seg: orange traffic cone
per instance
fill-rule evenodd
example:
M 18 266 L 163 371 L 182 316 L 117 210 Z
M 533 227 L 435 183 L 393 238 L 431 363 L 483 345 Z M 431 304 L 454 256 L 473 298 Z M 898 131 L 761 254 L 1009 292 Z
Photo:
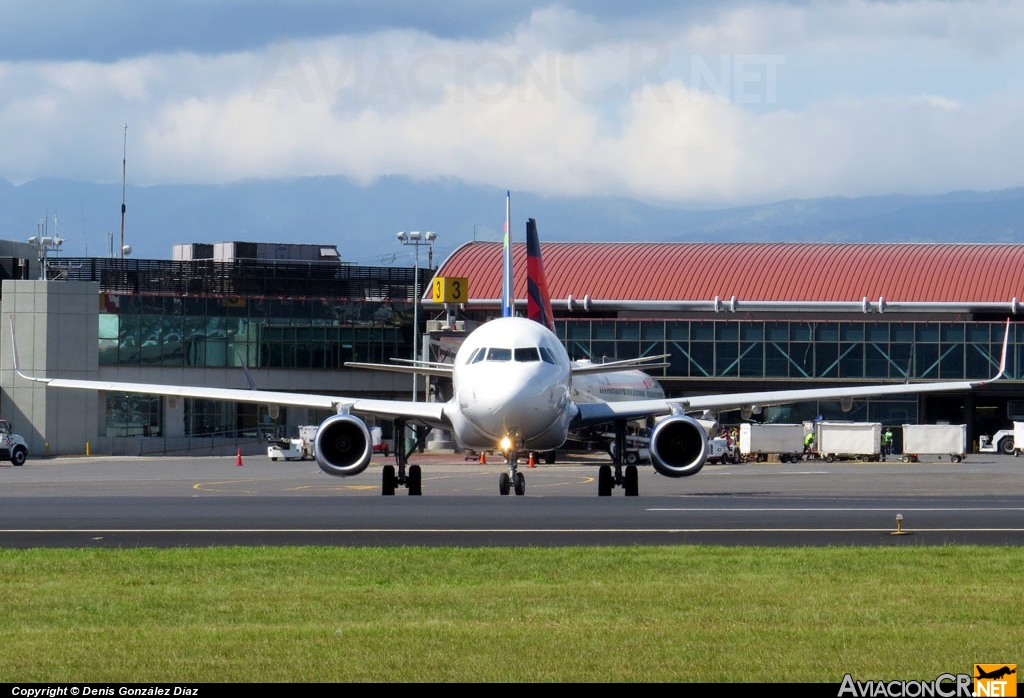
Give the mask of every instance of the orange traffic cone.
M 535 468 L 535 460 L 534 455 L 532 452 L 529 454 L 528 461 L 528 467 L 531 468 Z
M 242 457 L 241 450 L 240 447 L 237 451 L 236 464 L 236 466 L 241 467 L 243 466 L 243 462 Z
M 480 454 L 480 458 L 479 462 L 482 464 L 486 464 L 486 453 L 482 451 Z

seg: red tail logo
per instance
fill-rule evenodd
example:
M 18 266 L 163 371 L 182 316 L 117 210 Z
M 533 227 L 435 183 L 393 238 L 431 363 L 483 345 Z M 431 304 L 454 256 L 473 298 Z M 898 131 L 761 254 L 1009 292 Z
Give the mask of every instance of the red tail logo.
M 554 324 L 549 292 L 546 281 L 540 247 L 539 237 L 535 220 L 531 218 L 527 223 L 526 237 L 527 241 L 527 317 L 554 331 Z

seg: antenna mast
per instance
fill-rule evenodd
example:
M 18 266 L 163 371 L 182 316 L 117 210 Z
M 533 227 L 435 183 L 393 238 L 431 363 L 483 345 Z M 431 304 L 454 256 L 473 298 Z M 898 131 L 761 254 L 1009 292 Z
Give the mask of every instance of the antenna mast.
M 125 202 L 126 186 L 126 152 L 127 126 L 125 122 L 124 127 L 123 160 L 122 161 L 122 194 L 121 217 L 121 226 L 120 230 L 121 244 L 120 258 L 123 262 L 125 252 L 124 229 L 125 216 L 126 206 Z

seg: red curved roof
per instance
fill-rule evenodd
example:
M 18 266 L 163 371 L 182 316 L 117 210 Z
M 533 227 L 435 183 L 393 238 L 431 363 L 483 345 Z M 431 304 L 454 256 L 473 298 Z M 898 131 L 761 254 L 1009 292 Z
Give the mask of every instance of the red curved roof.
M 545 273 L 551 297 L 583 299 L 671 301 L 737 297 L 741 301 L 844 301 L 879 300 L 909 302 L 1004 302 L 1024 298 L 1024 245 L 1002 244 L 842 244 L 806 243 L 585 243 L 542 242 Z M 470 300 L 500 298 L 502 244 L 472 241 L 456 250 L 438 269 L 438 276 L 468 277 Z M 517 299 L 526 298 L 526 243 L 513 244 L 515 276 L 514 292 Z

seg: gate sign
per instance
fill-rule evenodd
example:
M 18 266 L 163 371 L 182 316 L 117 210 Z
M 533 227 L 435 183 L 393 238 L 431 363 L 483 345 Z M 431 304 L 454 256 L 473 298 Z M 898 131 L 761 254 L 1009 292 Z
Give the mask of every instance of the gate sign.
M 433 284 L 432 300 L 436 303 L 464 303 L 468 301 L 468 279 L 464 277 L 435 277 Z

